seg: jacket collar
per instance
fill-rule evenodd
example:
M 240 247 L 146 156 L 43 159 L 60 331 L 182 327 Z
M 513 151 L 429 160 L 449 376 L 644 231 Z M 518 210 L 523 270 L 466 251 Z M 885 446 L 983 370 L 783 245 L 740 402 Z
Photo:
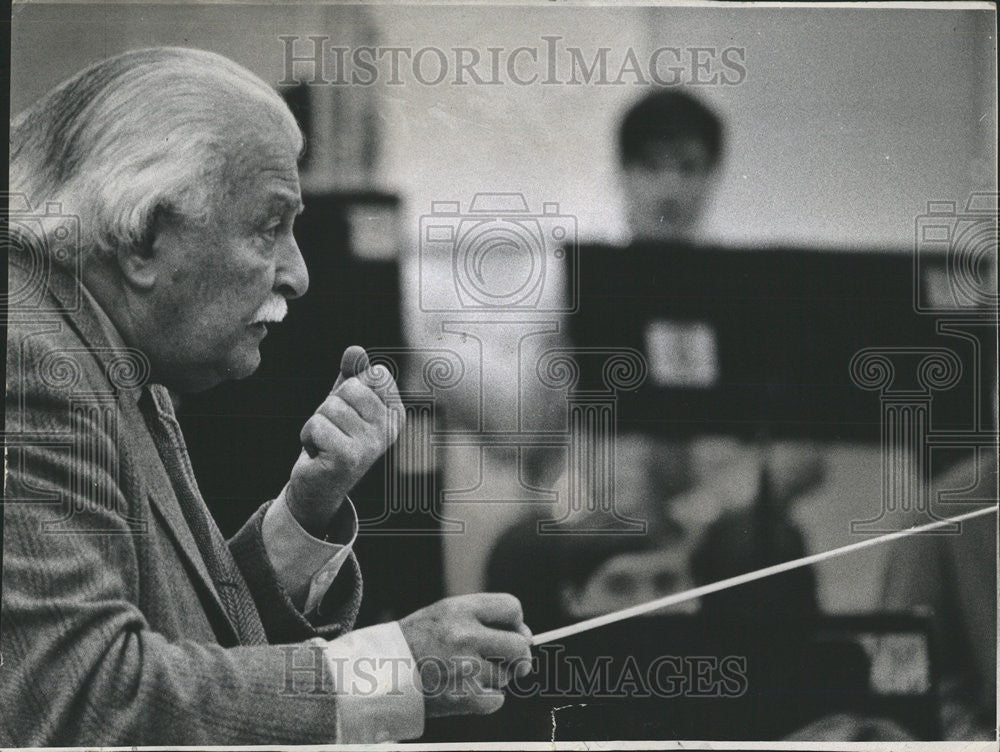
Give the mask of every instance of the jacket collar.
M 88 349 L 98 362 L 116 393 L 136 403 L 149 376 L 149 360 L 141 350 L 127 346 L 111 319 L 86 287 L 81 274 L 82 256 L 76 253 L 68 266 L 51 264 L 47 285 L 49 290 Z

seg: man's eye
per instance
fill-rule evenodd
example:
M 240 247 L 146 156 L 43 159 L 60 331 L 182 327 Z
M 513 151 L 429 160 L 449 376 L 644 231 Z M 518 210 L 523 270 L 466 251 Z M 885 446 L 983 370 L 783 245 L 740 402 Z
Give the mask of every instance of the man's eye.
M 260 233 L 262 238 L 270 242 L 274 242 L 276 239 L 280 228 L 280 224 L 273 224 L 264 228 Z

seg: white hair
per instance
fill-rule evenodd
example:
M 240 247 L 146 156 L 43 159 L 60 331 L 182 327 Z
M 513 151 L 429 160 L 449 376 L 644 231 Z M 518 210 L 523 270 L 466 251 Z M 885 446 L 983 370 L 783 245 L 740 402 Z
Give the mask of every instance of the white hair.
M 277 92 L 252 73 L 227 58 L 202 50 L 163 47 L 131 51 L 92 65 L 56 87 L 12 121 L 10 145 L 10 192 L 23 194 L 32 208 L 58 201 L 63 213 L 79 216 L 83 252 L 106 252 L 147 243 L 158 211 L 165 211 L 207 220 L 219 191 L 226 189 L 229 172 L 238 170 L 241 153 L 259 143 L 262 132 L 286 136 L 292 149 L 302 150 L 302 137 L 294 118 Z

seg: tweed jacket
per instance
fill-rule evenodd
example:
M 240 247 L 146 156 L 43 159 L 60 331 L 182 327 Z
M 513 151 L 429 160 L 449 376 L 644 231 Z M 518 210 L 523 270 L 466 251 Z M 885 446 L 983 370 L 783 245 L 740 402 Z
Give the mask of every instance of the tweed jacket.
M 179 468 L 191 469 L 182 440 L 169 448 L 157 443 L 139 405 L 148 370 L 143 353 L 111 344 L 70 260 L 65 269 L 12 246 L 9 257 L 9 316 L 6 341 L 5 494 L 3 509 L 2 600 L 0 604 L 0 746 L 273 744 L 337 742 L 336 700 L 330 668 L 312 637 L 333 638 L 351 629 L 361 598 L 361 573 L 352 552 L 323 602 L 324 624 L 316 627 L 299 613 L 281 587 L 265 551 L 262 535 L 263 505 L 231 540 L 225 541 L 205 510 L 218 549 L 204 557 L 179 500 Z M 223 582 L 205 560 L 215 558 L 237 574 Z M 193 496 L 204 507 L 195 485 Z

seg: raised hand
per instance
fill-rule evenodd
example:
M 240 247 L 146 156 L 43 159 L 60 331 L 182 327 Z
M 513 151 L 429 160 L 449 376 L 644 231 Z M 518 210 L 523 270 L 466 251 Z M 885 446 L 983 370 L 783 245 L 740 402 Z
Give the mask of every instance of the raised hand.
M 371 367 L 363 347 L 353 346 L 344 351 L 341 364 L 341 371 L 329 395 L 306 422 L 299 436 L 303 448 L 293 468 L 285 493 L 290 510 L 300 524 L 311 534 L 321 537 L 349 491 L 396 439 L 405 417 L 394 379 L 383 366 Z

